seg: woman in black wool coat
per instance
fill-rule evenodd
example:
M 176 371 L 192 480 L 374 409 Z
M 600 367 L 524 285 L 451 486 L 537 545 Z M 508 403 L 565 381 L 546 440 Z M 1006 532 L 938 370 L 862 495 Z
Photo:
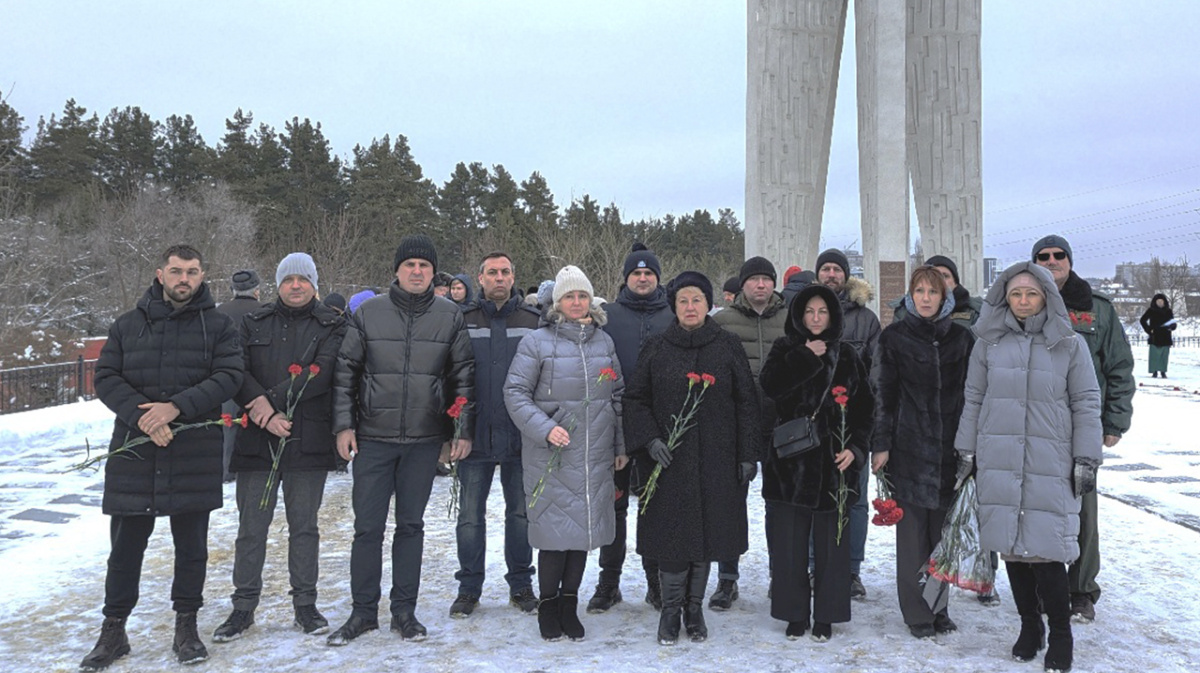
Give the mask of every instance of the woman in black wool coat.
M 788 622 L 785 633 L 789 639 L 800 639 L 808 629 L 810 616 L 814 619 L 811 636 L 820 643 L 832 637 L 832 624 L 850 621 L 850 575 L 849 506 L 857 500 L 858 473 L 864 468 L 873 425 L 874 401 L 866 369 L 851 345 L 840 342 L 844 319 L 838 297 L 824 285 L 810 285 L 796 294 L 790 304 L 785 336 L 775 341 L 759 376 L 762 388 L 776 403 L 780 423 L 815 414 L 820 446 L 794 457 L 779 458 L 773 446 L 768 450 L 763 473 L 763 496 L 770 508 L 766 523 L 771 570 L 771 617 Z M 810 533 L 814 543 L 815 589 L 810 589 L 808 567 Z M 845 493 L 844 510 L 839 514 L 836 495 L 839 489 L 839 473 L 844 474 Z M 844 417 L 848 442 L 844 448 L 837 436 Z M 846 396 L 844 410 L 835 397 L 834 389 Z M 839 517 L 847 518 L 838 541 Z
M 1175 330 L 1177 326 L 1172 310 L 1165 294 L 1159 293 L 1152 298 L 1151 305 L 1143 314 L 1140 319 L 1141 326 L 1148 335 L 1149 351 L 1149 370 L 1155 379 L 1161 374 L 1165 380 L 1168 366 L 1169 352 L 1173 342 L 1171 332 Z
M 877 397 L 871 467 L 877 473 L 885 467 L 897 503 L 905 511 L 896 529 L 896 579 L 899 602 L 904 620 L 914 638 L 928 638 L 957 630 L 945 609 L 935 615 L 923 597 L 918 578 L 938 541 L 953 497 L 957 462 L 954 442 L 963 408 L 966 377 L 974 336 L 969 329 L 951 320 L 955 302 L 947 294 L 943 277 L 933 266 L 921 266 L 912 272 L 908 294 L 903 297 L 906 312 L 902 319 L 882 330 L 872 371 Z
M 626 383 L 623 405 L 626 446 L 645 450 L 662 468 L 654 494 L 637 523 L 637 551 L 641 556 L 659 561 L 663 605 L 657 635 L 660 644 L 673 645 L 679 637 L 681 615 L 690 640 L 700 642 L 708 636 L 701 608 L 712 561 L 740 556 L 749 547 L 745 486 L 754 478 L 759 451 L 759 398 L 744 349 L 737 336 L 723 329 L 707 315 L 712 305 L 712 285 L 701 273 L 683 272 L 668 286 L 668 299 L 677 319 L 663 332 L 650 338 L 642 349 L 633 376 Z M 672 416 L 681 413 L 689 388 L 688 373 L 713 376 L 713 382 L 705 388 L 694 422 L 673 452 L 667 450 L 666 441 L 673 424 Z M 696 383 L 692 396 L 705 384 Z

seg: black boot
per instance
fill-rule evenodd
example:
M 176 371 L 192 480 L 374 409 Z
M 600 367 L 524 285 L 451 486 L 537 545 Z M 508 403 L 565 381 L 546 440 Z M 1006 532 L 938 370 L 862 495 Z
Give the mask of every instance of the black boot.
M 681 617 L 686 597 L 689 571 L 685 570 L 680 572 L 667 572 L 660 570 L 660 583 L 663 606 L 661 610 L 657 636 L 658 642 L 662 645 L 673 645 L 677 642 L 681 626 Z
M 585 630 L 578 616 L 578 598 L 577 594 L 562 593 L 559 611 L 559 618 L 563 634 L 573 641 L 583 641 L 585 636 Z
M 660 579 L 657 571 L 647 573 L 647 590 L 645 598 L 645 602 L 650 605 L 657 611 L 661 611 L 662 607 L 662 603 Z
M 708 632 L 702 611 L 704 594 L 707 587 L 710 571 L 710 564 L 706 562 L 696 562 L 691 564 L 686 591 L 686 600 L 683 615 L 683 621 L 685 629 L 691 641 L 696 642 L 704 642 L 707 638 Z
M 1019 661 L 1025 662 L 1030 661 L 1045 647 L 1045 628 L 1042 621 L 1037 582 L 1032 564 L 1006 561 L 1005 566 L 1013 593 L 1014 602 L 1021 619 L 1021 630 L 1018 638 L 1012 648 L 1012 656 Z
M 560 619 L 560 611 L 561 597 L 557 593 L 552 596 L 541 598 L 538 605 L 538 621 L 540 633 L 543 639 L 547 641 L 557 641 L 563 637 L 563 631 Z
M 1037 585 L 1037 590 L 1046 611 L 1049 630 L 1048 645 L 1044 662 L 1045 671 L 1065 672 L 1071 669 L 1073 662 L 1073 637 L 1071 627 L 1071 609 L 1068 576 L 1065 565 L 1058 563 L 1032 563 Z
M 106 668 L 119 658 L 127 654 L 131 651 L 125 629 L 126 618 L 108 617 L 103 622 L 101 634 L 95 646 L 84 659 L 80 665 L 80 671 L 94 671 Z
M 197 612 L 188 612 L 184 613 L 176 613 L 175 632 L 173 643 L 173 650 L 176 654 L 179 662 L 183 664 L 191 664 L 198 663 L 207 659 L 208 655 L 206 648 L 199 637 L 197 629 Z

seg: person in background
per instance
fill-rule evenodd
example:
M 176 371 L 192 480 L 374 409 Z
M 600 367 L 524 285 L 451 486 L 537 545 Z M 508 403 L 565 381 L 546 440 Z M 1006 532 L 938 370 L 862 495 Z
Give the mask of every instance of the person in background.
M 872 445 L 872 469 L 879 479 L 889 479 L 896 502 L 905 514 L 896 525 L 896 582 L 898 599 L 905 624 L 915 638 L 928 638 L 958 629 L 945 610 L 934 614 L 924 599 L 919 577 L 939 541 L 953 498 L 957 462 L 954 443 L 963 406 L 968 360 L 975 338 L 969 329 L 953 321 L 954 299 L 948 294 L 943 276 L 935 267 L 923 266 L 912 271 L 908 293 L 902 298 L 906 309 L 903 319 L 886 327 L 880 336 L 871 374 L 877 397 Z
M 345 297 L 338 293 L 334 292 L 329 294 L 324 298 L 323 303 L 328 307 L 334 311 L 340 316 L 345 314 L 347 307 L 347 303 Z
M 592 305 L 593 287 L 580 268 L 567 265 L 558 272 L 546 324 L 525 336 L 518 346 L 504 386 L 504 401 L 509 414 L 522 436 L 522 462 L 530 544 L 539 550 L 537 563 L 540 594 L 538 617 L 540 635 L 547 641 L 584 639 L 585 630 L 578 616 L 578 595 L 589 551 L 611 543 L 616 534 L 614 469 L 624 468 L 626 459 L 621 419 L 621 399 L 624 386 L 619 358 L 612 340 L 601 328 L 606 321 L 605 311 Z
M 1073 331 L 1067 310 L 1050 271 L 1031 262 L 1022 262 L 1005 269 L 989 291 L 975 331 L 978 339 L 971 354 L 965 389 L 965 403 L 954 445 L 959 453 L 958 484 L 976 473 L 980 548 L 1001 554 L 1022 626 L 1011 652 L 1019 661 L 1031 661 L 1046 644 L 1042 613 L 1048 616 L 1049 642 L 1044 661 L 1045 671 L 1068 671 L 1073 663 L 1072 609 L 1067 567 L 1079 554 L 1081 495 L 1095 489 L 1097 469 L 1102 460 L 1101 394 L 1085 341 Z
M 1090 285 L 1073 271 L 1073 256 L 1069 243 L 1062 236 L 1048 235 L 1034 244 L 1031 259 L 1037 264 L 1049 270 L 1066 307 L 1071 326 L 1087 343 L 1101 394 L 1101 421 L 1103 428 L 1103 447 L 1115 447 L 1130 428 L 1133 410 L 1132 401 L 1136 388 L 1133 372 L 1133 355 L 1122 324 L 1110 299 L 1106 296 L 1093 291 Z M 1069 568 L 1072 613 L 1076 622 L 1089 623 L 1095 619 L 1095 605 L 1101 597 L 1101 588 L 1097 581 L 1101 566 L 1099 539 L 1097 495 L 1094 489 L 1083 494 L 1080 514 L 1079 557 Z
M 434 275 L 433 284 L 433 290 L 435 295 L 439 297 L 448 298 L 450 293 L 450 285 L 454 277 L 446 272 L 439 272 Z
M 1158 378 L 1160 373 L 1165 380 L 1167 376 L 1169 353 L 1173 343 L 1171 332 L 1175 330 L 1177 325 L 1167 297 L 1163 293 L 1158 293 L 1152 298 L 1150 306 L 1142 315 L 1140 319 L 1140 324 L 1148 336 L 1149 354 L 1149 370 L 1153 378 Z
M 465 310 L 474 303 L 474 298 L 471 286 L 471 278 L 466 274 L 457 274 L 450 280 L 448 297 Z
M 242 318 L 247 314 L 260 308 L 260 278 L 254 269 L 243 269 L 234 273 L 231 279 L 231 286 L 234 298 L 217 306 L 217 311 L 229 317 L 236 328 L 241 325 Z M 225 483 L 231 483 L 236 479 L 229 469 L 238 433 L 241 428 L 235 425 L 223 428 L 223 479 Z M 239 409 L 237 403 L 231 399 L 222 404 L 222 413 L 235 415 Z
M 354 314 L 362 303 L 371 298 L 377 296 L 376 292 L 370 289 L 365 289 L 352 295 L 348 302 L 348 311 L 350 314 Z

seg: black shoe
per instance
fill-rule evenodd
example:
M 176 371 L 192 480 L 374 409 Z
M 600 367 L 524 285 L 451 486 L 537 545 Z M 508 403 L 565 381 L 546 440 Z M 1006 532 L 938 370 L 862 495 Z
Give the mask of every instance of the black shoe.
M 645 602 L 653 607 L 657 611 L 661 611 L 662 607 L 661 585 L 657 572 L 656 572 L 647 577 L 647 590 L 645 598 Z
M 917 639 L 924 639 L 933 638 L 936 632 L 934 624 L 930 623 L 931 624 L 915 624 L 909 625 L 910 634 Z
M 585 637 L 585 629 L 578 617 L 578 595 L 562 593 L 560 598 L 559 619 L 563 633 L 572 641 L 582 641 Z
M 510 597 L 510 605 L 516 607 L 522 612 L 528 614 L 536 613 L 538 606 L 538 600 L 534 595 L 530 587 L 523 587 L 512 593 Z
M 560 640 L 563 636 L 563 631 L 560 619 L 560 604 L 561 598 L 557 593 L 551 597 L 543 598 L 538 602 L 538 621 L 540 634 L 543 639 L 551 642 Z
M 479 597 L 460 593 L 450 606 L 449 613 L 450 617 L 458 619 L 468 618 L 479 604 Z
M 1095 617 L 1095 611 L 1094 604 L 1089 595 L 1075 595 L 1071 597 L 1071 604 L 1072 620 L 1077 622 L 1086 624 L 1094 621 Z
M 733 602 L 739 598 L 739 594 L 736 580 L 719 580 L 717 588 L 711 597 L 709 603 L 709 608 L 716 611 L 724 611 L 730 609 Z
M 327 641 L 328 646 L 343 646 L 369 631 L 377 630 L 379 627 L 377 619 L 366 619 L 356 615 L 352 615 L 340 628 L 328 636 Z
M 788 622 L 785 632 L 786 637 L 790 640 L 798 640 L 804 636 L 808 629 L 808 621 L 794 621 L 792 622 Z
M 234 609 L 226 620 L 213 632 L 212 638 L 215 643 L 228 642 L 240 638 L 254 622 L 253 611 Z
M 615 584 L 599 583 L 596 588 L 593 596 L 589 601 L 587 608 L 587 612 L 592 613 L 604 613 L 618 603 L 622 602 L 622 596 L 619 587 Z
M 102 624 L 101 634 L 95 646 L 83 660 L 79 667 L 79 671 L 97 671 L 108 667 L 116 660 L 127 654 L 131 651 L 125 629 L 126 618 L 107 617 Z
M 1073 663 L 1073 637 L 1069 631 L 1064 634 L 1057 633 L 1052 630 L 1050 635 L 1049 642 L 1044 660 L 1044 672 L 1049 673 L 1065 673 L 1071 670 Z
M 856 599 L 865 599 L 867 595 L 866 589 L 862 583 L 858 574 L 852 574 L 850 581 L 850 597 Z
M 1039 616 L 1035 620 L 1022 618 L 1022 627 L 1018 639 L 1014 644 L 1011 651 L 1014 659 L 1021 662 L 1027 662 L 1033 660 L 1039 651 L 1046 647 L 1046 636 L 1044 624 Z
M 993 589 L 991 592 L 978 594 L 977 599 L 980 604 L 986 607 L 997 607 L 1001 604 L 1001 600 L 997 592 Z
M 814 622 L 811 637 L 817 642 L 827 642 L 832 637 L 832 628 L 830 623 Z
M 399 633 L 403 640 L 419 641 L 424 640 L 427 636 L 427 629 L 417 619 L 413 613 L 394 614 L 391 620 L 390 630 Z
M 202 662 L 208 658 L 208 653 L 198 634 L 196 621 L 197 617 L 197 612 L 176 613 L 175 637 L 173 641 L 173 650 L 177 656 L 178 661 L 183 664 L 192 664 Z
M 946 613 L 940 613 L 935 616 L 933 626 L 937 634 L 945 634 L 957 631 L 958 628 L 955 622 Z
M 1158 378 L 1158 374 L 1157 372 L 1153 372 L 1152 374 L 1152 378 Z
M 319 611 L 314 604 L 295 606 L 294 611 L 294 624 L 302 630 L 307 635 L 319 635 L 327 633 L 330 629 L 328 621 Z

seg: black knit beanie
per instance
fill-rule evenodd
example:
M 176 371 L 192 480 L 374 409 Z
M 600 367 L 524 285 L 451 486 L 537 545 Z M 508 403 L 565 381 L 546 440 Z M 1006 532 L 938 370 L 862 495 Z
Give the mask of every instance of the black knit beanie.
M 947 268 L 951 273 L 953 279 L 956 285 L 961 285 L 959 274 L 956 264 L 950 258 L 940 255 L 936 255 L 925 260 L 924 264 L 928 266 L 938 266 Z
M 723 286 L 723 292 L 727 292 L 732 294 L 736 294 L 741 291 L 741 284 L 738 276 L 733 276 L 726 280 Z
M 428 236 L 421 234 L 412 234 L 404 237 L 397 249 L 394 260 L 394 272 L 398 269 L 401 263 L 408 259 L 416 258 L 428 261 L 432 266 L 435 274 L 438 266 L 436 249 L 432 241 Z
M 764 257 L 756 256 L 746 260 L 741 267 L 739 273 L 739 287 L 743 285 L 747 279 L 755 275 L 767 275 L 772 281 L 777 283 L 777 277 L 775 269 L 772 263 Z
M 652 251 L 648 250 L 644 244 L 638 242 L 633 245 L 631 253 L 627 256 L 624 263 L 623 276 L 626 279 L 635 270 L 639 268 L 646 268 L 652 271 L 659 280 L 661 280 L 661 269 L 660 262 Z
M 850 277 L 850 267 L 848 259 L 843 252 L 834 248 L 823 251 L 818 257 L 814 270 L 818 273 L 823 266 L 828 263 L 836 263 L 842 270 L 846 277 Z

